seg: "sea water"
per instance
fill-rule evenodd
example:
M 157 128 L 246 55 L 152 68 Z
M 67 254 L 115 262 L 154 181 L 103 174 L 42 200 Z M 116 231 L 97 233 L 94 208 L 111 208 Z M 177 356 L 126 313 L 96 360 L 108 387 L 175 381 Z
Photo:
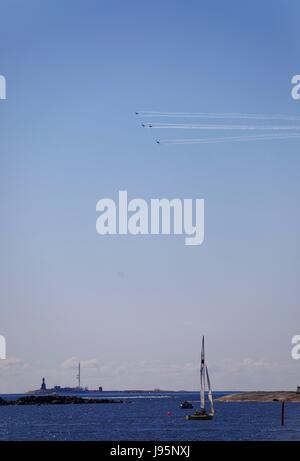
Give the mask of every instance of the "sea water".
M 185 399 L 193 403 L 196 409 L 199 405 L 199 393 L 142 393 L 102 392 L 92 397 L 115 398 L 124 398 L 124 404 L 49 405 L 33 406 L 0 406 L 0 440 L 115 440 L 156 440 L 160 441 L 169 440 L 195 441 L 210 440 L 300 440 L 300 405 L 296 403 L 287 403 L 285 427 L 281 427 L 281 406 L 279 402 L 264 403 L 238 402 L 215 402 L 215 418 L 210 421 L 186 421 L 185 416 L 195 410 L 180 410 L 180 402 Z

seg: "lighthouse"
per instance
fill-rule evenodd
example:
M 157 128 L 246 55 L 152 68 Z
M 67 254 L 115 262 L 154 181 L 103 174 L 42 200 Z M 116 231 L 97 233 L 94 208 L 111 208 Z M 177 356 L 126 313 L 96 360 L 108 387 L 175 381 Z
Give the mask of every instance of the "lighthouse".
M 44 376 L 42 379 L 41 389 L 40 387 L 41 391 L 45 391 L 46 389 L 46 384 Z

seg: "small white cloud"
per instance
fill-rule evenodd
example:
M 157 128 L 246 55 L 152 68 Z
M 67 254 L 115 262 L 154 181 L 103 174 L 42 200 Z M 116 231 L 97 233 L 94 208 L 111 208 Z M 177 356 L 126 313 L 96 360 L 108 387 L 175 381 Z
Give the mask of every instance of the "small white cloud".
M 219 365 L 214 365 L 211 369 L 217 372 L 223 372 L 233 374 L 251 374 L 256 372 L 265 371 L 275 370 L 279 367 L 277 362 L 272 362 L 262 359 L 245 358 L 239 361 L 229 360 L 225 360 L 218 364 Z
M 81 363 L 81 365 L 85 368 L 94 369 L 98 369 L 100 365 L 98 359 L 92 358 L 93 359 L 83 360 Z
M 8 358 L 4 360 L 0 360 L 0 367 L 1 371 L 8 372 L 17 372 L 31 369 L 31 365 L 20 359 L 15 357 L 8 357 Z
M 72 369 L 73 370 L 77 369 L 78 367 L 79 361 L 80 363 L 82 368 L 97 369 L 98 369 L 100 365 L 98 359 L 94 358 L 83 360 L 81 360 L 77 357 L 71 357 L 67 359 L 61 364 L 61 368 L 68 370 Z

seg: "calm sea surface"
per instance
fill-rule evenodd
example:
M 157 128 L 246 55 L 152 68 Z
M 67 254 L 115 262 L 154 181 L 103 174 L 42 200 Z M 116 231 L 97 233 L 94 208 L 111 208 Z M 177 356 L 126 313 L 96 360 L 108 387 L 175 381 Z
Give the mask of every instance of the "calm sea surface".
M 179 405 L 182 400 L 187 399 L 197 406 L 198 402 L 198 393 L 150 393 L 132 394 L 109 392 L 102 392 L 98 397 L 122 398 L 126 402 L 122 404 L 25 406 L 16 406 L 0 407 L 0 440 L 151 440 L 184 440 L 188 441 L 199 440 L 300 440 L 300 404 L 290 403 L 286 404 L 286 424 L 282 428 L 280 424 L 280 403 L 215 403 L 216 416 L 212 421 L 185 421 L 185 415 L 195 410 L 180 410 Z

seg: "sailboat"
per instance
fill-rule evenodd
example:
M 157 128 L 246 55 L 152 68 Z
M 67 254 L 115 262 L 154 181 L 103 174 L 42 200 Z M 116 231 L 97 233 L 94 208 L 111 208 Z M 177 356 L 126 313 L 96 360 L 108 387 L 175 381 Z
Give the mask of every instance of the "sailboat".
M 188 415 L 186 417 L 187 420 L 211 420 L 214 415 L 214 409 L 212 393 L 211 385 L 207 366 L 205 360 L 204 335 L 202 341 L 201 357 L 200 372 L 200 410 L 196 410 L 194 414 Z M 205 392 L 206 384 L 207 382 L 208 394 L 208 400 L 210 404 L 210 411 L 208 412 L 206 411 Z

